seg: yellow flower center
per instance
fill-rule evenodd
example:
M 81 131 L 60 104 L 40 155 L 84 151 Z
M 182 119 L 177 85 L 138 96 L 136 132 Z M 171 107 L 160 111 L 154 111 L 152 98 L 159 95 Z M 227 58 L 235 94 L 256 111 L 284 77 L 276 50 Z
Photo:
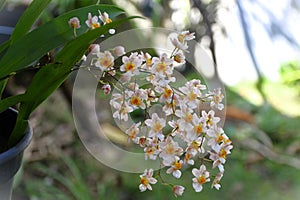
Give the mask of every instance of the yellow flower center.
M 199 176 L 197 179 L 198 183 L 202 184 L 206 183 L 206 178 L 202 175 L 203 176 Z
M 201 134 L 203 131 L 202 123 L 197 124 L 199 125 L 194 126 L 194 132 L 198 134 Z
M 172 144 L 168 144 L 165 151 L 166 151 L 167 154 L 171 154 L 170 155 L 175 153 L 175 150 Z
M 172 93 L 172 89 L 166 87 L 164 90 L 164 97 L 167 98 L 171 96 L 173 92 Z
M 164 72 L 165 74 L 166 68 L 166 63 L 165 62 L 162 62 L 158 63 L 157 67 L 157 71 L 160 72 Z
M 98 23 L 93 23 L 92 25 L 92 29 L 99 28 L 100 26 L 100 24 Z
M 150 183 L 149 182 L 145 177 L 141 177 L 140 183 L 146 186 Z
M 174 170 L 178 170 L 181 169 L 182 163 L 181 163 L 176 160 L 173 165 L 174 165 Z
M 125 67 L 126 72 L 131 71 L 133 71 L 135 69 L 135 65 L 131 62 L 130 62 L 126 64 Z
M 105 23 L 111 23 L 113 21 L 109 18 L 106 18 L 105 21 Z
M 137 106 L 138 107 L 141 105 L 142 101 L 139 97 L 133 96 L 130 101 L 130 104 L 133 105 Z
M 224 138 L 220 133 L 216 139 L 216 142 L 219 143 L 223 141 L 224 139 Z
M 188 96 L 188 100 L 193 101 L 197 98 L 197 94 L 193 93 L 195 92 L 190 92 Z
M 153 126 L 153 131 L 156 132 L 156 133 L 161 131 L 163 127 L 162 126 L 159 122 L 155 122 Z
M 225 159 L 226 159 L 226 157 L 227 153 L 225 149 L 222 148 L 219 153 L 219 156 Z
M 186 122 L 191 122 L 193 118 L 192 114 L 190 113 L 186 113 L 186 114 L 185 118 Z

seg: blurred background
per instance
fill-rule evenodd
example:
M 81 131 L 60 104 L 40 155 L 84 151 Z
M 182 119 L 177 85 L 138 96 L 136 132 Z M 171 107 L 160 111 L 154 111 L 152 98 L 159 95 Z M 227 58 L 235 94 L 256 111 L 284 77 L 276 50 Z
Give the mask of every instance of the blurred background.
M 300 0 L 294 0 L 174 0 L 101 0 L 101 3 L 114 4 L 126 10 L 126 15 L 143 15 L 146 20 L 137 20 L 127 24 L 117 31 L 122 31 L 137 27 L 162 27 L 180 31 L 187 29 L 196 33 L 196 37 L 216 64 L 215 68 L 226 87 L 227 109 L 225 131 L 231 138 L 234 144 L 234 148 L 227 161 L 225 173 L 220 191 L 212 190 L 208 184 L 201 193 L 194 193 L 189 175 L 182 177 L 186 189 L 182 199 L 279 199 L 300 199 L 300 55 L 300 28 L 299 24 L 300 14 Z M 138 190 L 139 178 L 138 174 L 128 174 L 110 169 L 93 158 L 79 140 L 72 120 L 71 104 L 72 80 L 67 80 L 32 116 L 31 121 L 34 131 L 34 139 L 26 151 L 23 168 L 18 175 L 13 196 L 14 200 L 50 200 L 59 199 L 63 200 L 116 199 L 128 200 L 145 199 L 176 199 L 169 188 L 160 184 L 154 185 L 154 191 L 142 193 Z M 0 15 L 0 43 L 8 39 L 19 17 L 31 0 L 8 0 Z M 36 23 L 36 27 L 69 10 L 96 3 L 96 0 L 54 0 Z M 22 91 L 31 79 L 33 72 L 27 72 L 10 80 L 4 94 L 8 96 Z M 124 146 L 124 135 L 111 137 L 114 142 Z

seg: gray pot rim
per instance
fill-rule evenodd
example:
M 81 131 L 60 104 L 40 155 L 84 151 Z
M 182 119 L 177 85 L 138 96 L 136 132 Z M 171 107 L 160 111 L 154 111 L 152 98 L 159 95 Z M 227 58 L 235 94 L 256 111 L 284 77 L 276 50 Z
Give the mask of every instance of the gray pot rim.
M 4 152 L 0 153 L 0 165 L 12 159 L 17 156 L 22 152 L 25 150 L 25 149 L 29 144 L 32 138 L 33 132 L 32 133 L 32 129 L 28 124 L 28 127 L 23 138 L 15 145 L 9 149 Z M 17 115 L 17 111 L 15 109 L 11 108 L 9 108 L 11 111 L 16 113 Z

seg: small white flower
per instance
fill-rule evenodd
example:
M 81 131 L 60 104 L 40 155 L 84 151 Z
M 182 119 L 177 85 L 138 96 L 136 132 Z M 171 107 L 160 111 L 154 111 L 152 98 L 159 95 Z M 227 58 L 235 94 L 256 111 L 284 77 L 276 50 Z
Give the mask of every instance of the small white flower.
M 98 57 L 97 61 L 95 62 L 95 66 L 100 68 L 102 70 L 106 70 L 113 66 L 114 64 L 114 58 L 110 52 L 108 51 L 103 52 L 105 53 L 101 52 L 97 53 L 97 57 Z
M 210 187 L 215 187 L 218 191 L 220 189 L 221 185 L 219 183 L 223 176 L 223 173 L 221 172 L 219 173 L 218 173 L 213 181 L 212 186 Z
M 129 57 L 125 56 L 122 57 L 123 66 L 122 64 L 120 67 L 120 71 L 127 73 L 133 74 L 135 75 L 139 74 L 139 69 L 137 69 L 141 66 L 142 62 L 142 61 L 136 52 L 134 53 L 132 53 Z
M 104 25 L 112 22 L 113 21 L 109 18 L 109 14 L 105 12 L 103 14 L 99 11 L 98 10 L 99 14 L 99 17 L 101 21 L 102 21 Z
M 206 126 L 208 127 L 206 128 L 210 128 L 216 125 L 220 120 L 220 118 L 218 117 L 213 116 L 215 115 L 215 112 L 212 110 L 210 110 L 207 114 L 206 111 L 202 110 L 202 118 L 204 118 Z
M 88 13 L 88 18 L 85 22 L 88 27 L 92 29 L 98 28 L 100 27 L 100 23 L 98 22 L 98 18 L 99 17 L 95 16 L 92 17 L 91 13 Z
M 182 174 L 180 170 L 182 166 L 183 162 L 183 161 L 178 158 L 180 157 L 175 156 L 175 161 L 172 163 L 171 164 L 164 160 L 163 164 L 166 166 L 171 166 L 166 172 L 167 174 L 171 174 L 172 172 L 172 175 L 176 178 L 180 178 Z
M 133 124 L 127 131 L 126 129 L 126 133 L 128 136 L 128 141 L 131 141 L 129 140 L 133 141 L 135 140 L 137 135 L 138 135 L 139 131 L 139 127 L 141 124 L 141 122 L 140 122 L 136 124 Z
M 162 54 L 161 54 L 160 58 L 155 57 L 153 58 L 152 59 L 153 64 L 152 69 L 152 73 L 156 74 L 163 77 L 173 74 L 173 64 L 172 66 L 173 60 L 167 57 L 169 56 L 165 53 L 164 53 Z
M 201 185 L 205 184 L 205 183 L 210 181 L 209 174 L 209 173 L 206 169 L 205 165 L 201 165 L 199 169 L 199 170 L 195 168 L 192 171 L 192 172 L 195 177 L 195 178 L 192 179 L 193 183 L 193 188 L 194 188 L 196 192 L 201 192 L 203 188 L 203 186 Z
M 162 133 L 162 129 L 165 127 L 166 123 L 166 120 L 162 118 L 159 118 L 157 114 L 158 113 L 153 113 L 151 117 L 151 119 L 149 119 L 145 120 L 145 124 L 150 128 L 150 130 L 148 134 L 149 137 L 153 137 L 157 136 L 157 137 L 162 135 L 163 137 Z
M 154 178 L 153 177 L 153 169 L 149 169 L 148 171 L 147 168 L 141 176 L 140 174 L 140 183 L 139 188 L 141 192 L 143 192 L 147 190 L 148 188 L 148 190 L 152 190 L 152 188 L 150 184 L 156 184 L 157 182 L 158 181 Z
M 221 110 L 224 108 L 224 105 L 221 103 L 224 97 L 224 96 L 221 91 L 221 88 L 217 88 L 219 89 L 214 89 L 214 91 L 213 92 L 209 92 L 208 95 L 212 95 L 213 96 L 213 100 L 211 101 L 210 105 L 213 109 L 213 107 L 218 109 Z
M 189 53 L 188 49 L 187 51 L 188 47 L 186 43 L 181 43 L 176 36 L 175 38 L 171 38 L 171 41 L 173 45 L 177 48 L 182 50 L 188 53 Z

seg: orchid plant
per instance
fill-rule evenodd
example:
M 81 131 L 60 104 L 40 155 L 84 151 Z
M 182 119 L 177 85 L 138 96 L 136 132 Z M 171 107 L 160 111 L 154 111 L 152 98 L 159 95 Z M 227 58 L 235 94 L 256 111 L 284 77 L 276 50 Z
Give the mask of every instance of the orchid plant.
M 38 70 L 31 82 L 24 93 L 14 95 L 0 100 L 0 113 L 8 108 L 19 104 L 19 112 L 14 129 L 5 141 L 1 141 L 0 149 L 0 153 L 12 147 L 20 141 L 24 135 L 25 131 L 28 126 L 28 120 L 32 112 L 62 84 L 75 69 L 74 68 L 81 60 L 83 55 L 88 51 L 89 45 L 102 35 L 107 36 L 114 32 L 117 26 L 135 17 L 131 17 L 114 20 L 114 18 L 123 13 L 123 10 L 115 6 L 97 4 L 73 10 L 63 14 L 40 26 L 32 29 L 32 27 L 39 16 L 45 9 L 52 0 L 33 0 L 19 20 L 9 40 L 0 45 L 0 97 L 6 86 L 8 79 L 16 74 L 29 70 Z M 47 55 L 49 55 L 47 61 L 43 62 L 41 58 Z M 86 20 L 86 24 L 79 24 L 79 20 Z M 98 16 L 91 17 L 93 14 Z
M 129 123 L 132 113 L 136 111 L 143 113 L 143 117 L 131 121 L 125 132 L 129 141 L 143 149 L 146 160 L 159 160 L 161 167 L 155 175 L 153 168 L 145 169 L 144 173 L 140 175 L 140 191 L 152 190 L 152 184 L 156 184 L 159 180 L 165 185 L 171 186 L 175 196 L 181 196 L 185 190 L 184 186 L 166 182 L 161 175 L 162 168 L 166 167 L 166 173 L 171 175 L 177 179 L 181 178 L 184 169 L 193 166 L 191 171 L 194 177 L 191 181 L 195 192 L 201 192 L 204 184 L 211 182 L 211 186 L 218 190 L 221 186 L 220 181 L 224 173 L 224 166 L 228 154 L 230 154 L 233 144 L 219 124 L 221 118 L 215 115 L 215 111 L 224 109 L 223 101 L 224 97 L 221 88 L 215 88 L 212 92 L 199 80 L 195 79 L 187 81 L 184 85 L 176 86 L 176 78 L 174 74 L 176 66 L 186 62 L 184 53 L 188 53 L 188 42 L 195 38 L 194 33 L 184 31 L 179 33 L 171 34 L 170 40 L 174 47 L 172 54 L 162 53 L 156 57 L 147 52 L 140 51 L 126 52 L 125 47 L 119 46 L 108 50 L 100 51 L 100 47 L 97 43 L 90 46 L 91 58 L 86 69 L 91 72 L 100 84 L 104 94 L 110 96 L 110 104 L 112 108 L 112 117 L 119 122 Z M 151 108 L 158 105 L 162 107 L 159 111 L 152 112 Z M 209 103 L 211 109 L 206 111 L 203 105 Z M 94 73 L 94 69 L 98 69 L 102 73 Z M 118 58 L 120 62 L 114 62 Z M 147 83 L 139 85 L 143 81 Z

